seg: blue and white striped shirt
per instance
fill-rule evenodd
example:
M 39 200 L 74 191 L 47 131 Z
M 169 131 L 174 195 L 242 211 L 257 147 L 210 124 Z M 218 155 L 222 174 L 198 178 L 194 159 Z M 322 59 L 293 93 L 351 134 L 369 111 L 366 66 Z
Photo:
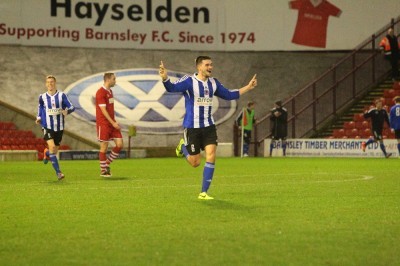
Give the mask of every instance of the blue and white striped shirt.
M 64 115 L 62 114 L 62 110 L 68 109 L 68 114 L 74 112 L 75 108 L 72 104 L 65 93 L 57 91 L 54 95 L 50 96 L 47 92 L 40 95 L 39 97 L 39 101 L 37 119 L 41 119 L 41 127 L 55 131 L 59 131 L 64 130 Z
M 214 125 L 214 120 L 212 114 L 213 95 L 226 100 L 232 100 L 240 98 L 239 90 L 229 90 L 222 85 L 216 78 L 209 78 L 204 82 L 198 79 L 196 73 L 190 76 L 186 75 L 177 81 L 173 83 L 168 79 L 162 83 L 168 92 L 179 92 L 183 94 L 185 99 L 185 108 L 186 110 L 183 122 L 183 128 L 202 128 Z
M 390 127 L 394 129 L 395 130 L 400 130 L 400 104 L 398 103 L 391 107 L 390 114 Z

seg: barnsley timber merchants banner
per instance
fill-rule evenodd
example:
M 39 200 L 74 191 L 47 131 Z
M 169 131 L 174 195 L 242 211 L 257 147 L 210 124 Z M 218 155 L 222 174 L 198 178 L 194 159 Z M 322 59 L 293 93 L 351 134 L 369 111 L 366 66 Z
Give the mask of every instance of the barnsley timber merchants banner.
M 0 44 L 44 46 L 111 48 L 172 50 L 251 51 L 302 50 L 345 50 L 353 48 L 389 22 L 391 18 L 399 16 L 400 10 L 400 0 L 379 1 L 375 0 L 220 0 L 104 0 L 83 1 L 75 0 L 2 0 L 0 4 Z

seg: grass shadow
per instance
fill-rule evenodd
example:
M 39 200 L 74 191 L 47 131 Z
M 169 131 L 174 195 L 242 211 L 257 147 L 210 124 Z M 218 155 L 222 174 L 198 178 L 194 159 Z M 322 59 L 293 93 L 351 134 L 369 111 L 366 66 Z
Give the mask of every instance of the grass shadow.
M 213 199 L 215 200 L 199 200 L 198 203 L 209 207 L 214 209 L 225 210 L 239 210 L 237 211 L 244 210 L 248 210 L 249 208 L 250 207 L 246 206 L 230 201 L 218 199 Z
M 107 181 L 119 181 L 128 180 L 131 178 L 127 177 L 103 177 L 102 180 Z

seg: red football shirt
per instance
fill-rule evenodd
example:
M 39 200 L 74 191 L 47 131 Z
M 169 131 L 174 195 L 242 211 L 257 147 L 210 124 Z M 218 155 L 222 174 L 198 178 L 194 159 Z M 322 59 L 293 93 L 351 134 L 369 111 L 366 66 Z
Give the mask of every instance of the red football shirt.
M 295 9 L 299 10 L 297 22 L 292 42 L 298 44 L 307 46 L 325 48 L 326 46 L 326 41 L 328 20 L 329 16 L 339 17 L 341 13 L 341 10 L 327 1 L 325 0 L 320 1 L 316 0 L 295 0 L 289 2 L 289 6 L 291 9 Z
M 96 124 L 110 124 L 109 122 L 102 112 L 100 108 L 100 106 L 105 106 L 107 111 L 111 118 L 115 121 L 114 106 L 114 100 L 112 91 L 110 88 L 109 90 L 103 87 L 101 87 L 96 93 Z

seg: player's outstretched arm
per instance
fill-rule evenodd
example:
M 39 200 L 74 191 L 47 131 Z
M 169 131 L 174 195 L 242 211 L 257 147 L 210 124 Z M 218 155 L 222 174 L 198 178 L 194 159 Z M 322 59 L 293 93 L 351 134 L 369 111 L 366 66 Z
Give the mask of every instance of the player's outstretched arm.
M 240 95 L 241 95 L 253 89 L 257 86 L 257 74 L 255 74 L 248 84 L 245 86 L 239 89 L 239 91 Z
M 166 81 L 168 79 L 167 70 L 166 70 L 164 65 L 162 60 L 160 63 L 159 70 L 159 74 L 162 80 L 162 81 Z

